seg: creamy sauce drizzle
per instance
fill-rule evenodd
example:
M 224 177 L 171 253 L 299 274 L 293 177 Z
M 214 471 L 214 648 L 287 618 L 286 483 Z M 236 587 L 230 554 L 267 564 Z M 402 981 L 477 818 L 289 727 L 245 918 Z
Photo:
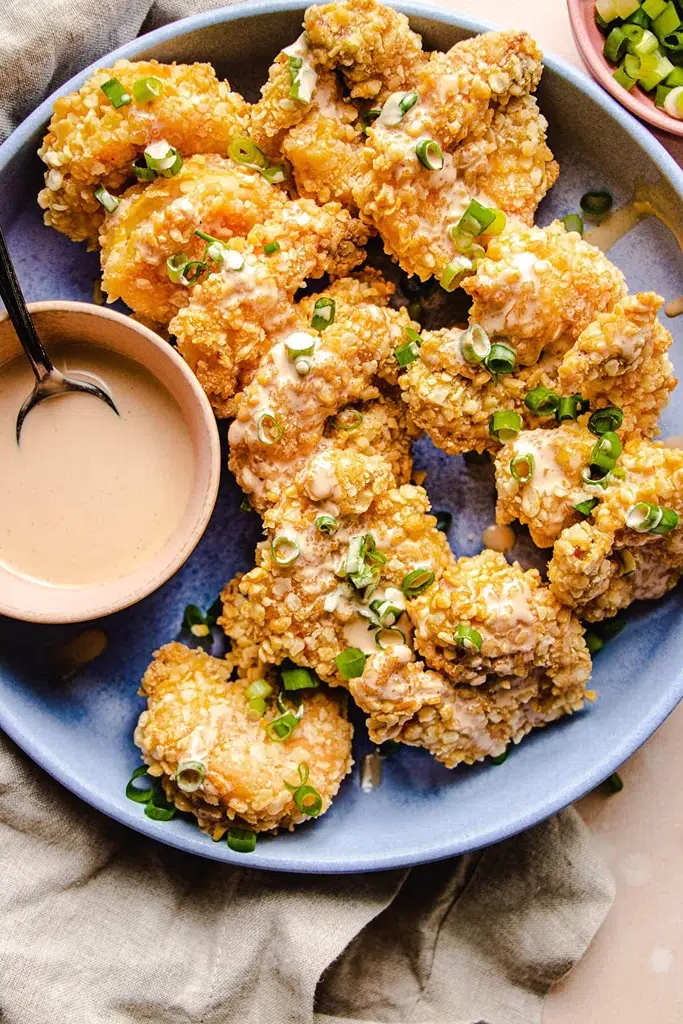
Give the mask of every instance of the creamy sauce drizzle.
M 675 226 L 679 220 L 671 199 L 661 186 L 648 184 L 637 178 L 633 200 L 614 210 L 600 223 L 585 233 L 585 240 L 606 252 L 644 219 L 650 216 L 656 217 L 673 235 L 682 251 L 683 249 L 683 231 Z
M 103 402 L 86 395 L 71 394 L 48 400 L 31 411 L 23 426 L 20 447 L 15 441 L 15 420 L 19 407 L 34 385 L 33 375 L 23 355 L 14 358 L 0 366 L 0 461 L 2 465 L 3 493 L 0 505 L 0 563 L 15 574 L 55 585 L 76 585 L 113 580 L 128 574 L 159 551 L 179 525 L 191 494 L 194 461 L 192 440 L 180 407 L 162 385 L 143 367 L 125 357 L 96 345 L 68 344 L 51 350 L 56 367 L 107 385 L 113 395 L 121 416 L 116 416 Z

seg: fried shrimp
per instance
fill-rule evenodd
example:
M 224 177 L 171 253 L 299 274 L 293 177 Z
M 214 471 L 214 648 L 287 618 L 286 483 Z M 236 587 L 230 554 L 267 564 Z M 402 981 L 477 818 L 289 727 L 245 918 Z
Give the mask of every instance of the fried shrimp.
M 586 521 L 569 527 L 562 532 L 555 543 L 548 571 L 551 589 L 559 599 L 589 621 L 610 617 L 636 599 L 660 597 L 677 582 L 683 572 L 683 529 L 679 523 L 683 511 L 683 451 L 634 438 L 626 443 L 617 464 L 622 474 L 615 478 L 612 473 L 607 489 L 596 488 L 598 503 Z
M 192 300 L 192 284 L 174 282 L 169 275 L 167 261 L 181 256 L 200 265 L 207 250 L 207 241 L 196 234 L 197 230 L 223 241 L 246 236 L 255 225 L 276 215 L 285 206 L 286 196 L 255 171 L 236 166 L 230 159 L 211 154 L 194 156 L 185 161 L 179 173 L 171 178 L 160 178 L 148 185 L 135 185 L 125 193 L 116 211 L 105 219 L 100 234 L 101 256 L 103 272 L 102 285 L 111 303 L 120 297 L 137 315 L 166 325 L 180 309 Z M 208 271 L 213 264 L 210 259 L 205 262 Z
M 307 783 L 319 793 L 322 814 L 328 809 L 352 763 L 351 754 L 352 725 L 347 721 L 344 699 L 324 689 L 308 690 L 302 700 L 303 714 L 290 736 L 282 741 L 272 739 L 267 727 L 278 714 L 274 704 L 261 719 L 249 715 L 246 678 L 230 681 L 228 663 L 178 643 L 169 643 L 157 652 L 142 681 L 141 694 L 147 697 L 147 708 L 141 715 L 133 736 L 151 775 L 160 778 L 168 798 L 178 809 L 196 815 L 200 827 L 218 841 L 232 824 L 245 824 L 257 832 L 282 828 L 291 829 L 310 818 L 298 805 L 287 783 L 296 788 L 300 764 L 308 769 Z
M 131 62 L 122 59 L 111 68 L 97 70 L 79 91 L 58 99 L 39 154 L 48 167 L 44 187 L 37 200 L 43 209 L 45 223 L 64 233 L 74 241 L 86 241 L 89 248 L 97 248 L 99 230 L 106 216 L 94 193 L 99 185 L 116 194 L 133 177 L 132 163 L 148 144 L 164 140 L 185 158 L 199 153 L 225 154 L 230 137 L 244 133 L 248 107 L 240 95 L 230 91 L 229 82 L 218 80 L 212 67 L 207 64 L 179 65 L 145 61 Z M 161 85 L 159 96 L 140 102 L 135 97 L 135 84 L 146 78 L 155 78 Z M 115 107 L 101 87 L 112 79 L 119 83 L 128 100 Z
M 340 3 L 310 6 L 304 15 L 304 25 L 311 47 L 311 56 L 316 65 L 333 70 L 341 70 L 353 98 L 372 99 L 382 93 L 392 92 L 409 85 L 423 57 L 420 36 L 412 31 L 405 16 L 373 0 L 346 0 Z
M 513 229 L 492 240 L 475 273 L 464 280 L 463 287 L 474 300 L 469 314 L 471 322 L 479 324 L 493 339 L 500 336 L 514 348 L 517 364 L 525 366 L 536 363 L 543 349 L 551 343 L 560 343 L 567 351 L 587 326 L 601 313 L 610 310 L 628 294 L 623 274 L 595 247 L 586 242 L 575 232 L 567 232 L 560 222 L 556 221 L 546 228 L 533 227 Z
M 219 417 L 230 415 L 234 412 L 233 396 L 250 380 L 273 339 L 294 332 L 300 324 L 292 296 L 307 280 L 328 273 L 344 275 L 363 260 L 364 255 L 360 247 L 368 238 L 361 224 L 337 203 L 318 208 L 310 199 L 288 202 L 275 217 L 252 228 L 244 247 L 244 264 L 238 271 L 224 261 L 220 269 L 194 287 L 191 300 L 170 323 L 169 329 L 177 338 L 179 350 L 196 374 Z

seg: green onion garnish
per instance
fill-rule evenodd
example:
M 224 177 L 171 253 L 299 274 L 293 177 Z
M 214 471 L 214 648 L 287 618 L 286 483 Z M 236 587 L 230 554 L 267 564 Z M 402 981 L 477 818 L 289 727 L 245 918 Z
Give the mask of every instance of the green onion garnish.
M 591 465 L 608 473 L 614 468 L 617 460 L 622 452 L 622 444 L 617 434 L 612 431 L 607 431 L 601 435 L 593 449 L 591 456 Z
M 333 428 L 349 432 L 354 431 L 359 428 L 363 421 L 363 416 L 361 412 L 355 409 L 344 409 L 332 421 Z
M 300 812 L 310 817 L 317 817 L 322 811 L 323 802 L 319 793 L 313 786 L 307 785 L 302 785 L 293 793 L 293 798 Z
M 477 630 L 465 623 L 460 623 L 457 627 L 454 634 L 454 641 L 455 645 L 468 652 L 480 652 L 482 648 L 483 640 L 482 636 Z
M 144 158 L 148 168 L 165 177 L 173 177 L 179 172 L 183 165 L 183 158 L 175 147 L 171 146 L 164 140 L 149 144 L 144 151 Z
M 496 219 L 497 210 L 486 207 L 473 198 L 467 208 L 461 217 L 457 225 L 458 230 L 472 236 L 476 236 L 486 233 L 488 227 L 492 225 Z
M 411 599 L 424 592 L 432 586 L 435 581 L 435 574 L 430 570 L 423 568 L 418 568 L 408 573 L 404 578 L 401 585 L 402 591 L 406 598 Z
M 464 360 L 471 365 L 478 365 L 485 361 L 489 356 L 492 347 L 488 336 L 485 330 L 478 324 L 471 324 L 464 332 L 461 336 L 459 342 L 460 352 Z
M 528 453 L 514 457 L 510 463 L 510 472 L 514 479 L 523 484 L 529 483 L 533 476 L 535 459 L 532 454 Z
M 415 150 L 420 163 L 428 170 L 441 170 L 444 165 L 444 156 L 443 151 L 440 146 L 436 141 L 429 139 L 424 139 L 417 143 Z
M 163 84 L 161 80 L 155 77 L 147 77 L 136 80 L 133 85 L 133 95 L 137 103 L 143 104 L 159 97 L 163 90 Z
M 588 428 L 595 436 L 600 436 L 608 432 L 616 431 L 623 424 L 623 411 L 617 407 L 607 407 L 596 410 L 592 413 L 588 421 Z
M 623 790 L 624 786 L 623 780 L 619 774 L 615 772 L 606 780 L 605 784 L 613 795 Z
M 175 780 L 179 788 L 186 793 L 192 793 L 199 789 L 203 783 L 206 775 L 206 768 L 203 762 L 196 760 L 190 760 L 179 763 L 175 775 Z
M 419 99 L 419 94 L 415 91 L 410 91 L 405 93 L 401 100 L 399 102 L 399 108 L 402 116 L 404 116 L 412 107 L 418 103 Z
M 140 157 L 133 161 L 131 168 L 135 176 L 141 181 L 149 181 L 157 179 L 157 172 L 146 165 L 144 157 Z
M 290 691 L 315 688 L 319 687 L 319 681 L 314 672 L 308 668 L 292 665 L 285 667 L 281 667 L 280 672 L 283 686 L 285 690 Z
M 272 695 L 273 691 L 273 687 L 265 679 L 259 679 L 252 682 L 245 688 L 244 695 L 246 699 L 261 698 L 266 698 Z
M 108 213 L 113 213 L 118 207 L 120 203 L 120 199 L 112 195 L 102 186 L 98 186 L 94 191 L 94 195 L 97 200 Z
M 605 216 L 610 210 L 613 204 L 613 199 L 610 193 L 605 190 L 596 190 L 585 193 L 580 200 L 580 206 L 582 211 L 586 216 L 594 218 L 600 218 Z
M 626 548 L 617 551 L 617 557 L 619 558 L 621 569 L 620 567 L 619 577 L 626 577 L 631 575 L 635 572 L 637 565 L 635 558 L 630 549 Z
M 335 319 L 336 309 L 336 304 L 335 300 L 327 297 L 322 297 L 315 302 L 311 324 L 312 328 L 322 331 L 333 323 Z
M 283 165 L 269 165 L 269 166 L 261 170 L 262 176 L 272 184 L 279 184 L 286 180 L 287 175 Z
M 243 136 L 237 136 L 230 141 L 228 148 L 228 154 L 234 162 L 242 165 L 249 166 L 263 170 L 269 166 L 269 162 L 265 153 L 252 141 L 248 138 Z
M 610 473 L 593 466 L 585 467 L 581 473 L 581 477 L 584 483 L 593 486 L 597 486 L 605 490 L 609 484 L 609 479 Z
M 436 520 L 436 529 L 446 534 L 448 533 L 452 524 L 452 512 L 444 510 L 439 510 L 434 513 Z
M 266 709 L 266 699 L 259 697 L 250 698 L 247 704 L 247 718 L 252 721 L 257 721 L 261 719 L 265 713 Z
M 266 733 L 273 742 L 284 742 L 290 737 L 298 725 L 302 715 L 287 710 L 266 725 Z
M 587 411 L 589 404 L 581 395 L 576 394 L 569 396 L 560 396 L 556 414 L 559 422 L 570 420 L 576 420 L 583 412 Z
M 286 353 L 290 361 L 296 362 L 300 357 L 312 355 L 314 351 L 316 342 L 316 338 L 305 332 L 295 332 L 288 336 L 284 342 Z
M 632 506 L 626 517 L 626 526 L 639 533 L 651 533 L 662 535 L 670 532 L 679 525 L 680 517 L 674 510 L 661 507 L 657 505 L 645 502 L 639 502 Z
M 445 291 L 450 292 L 454 291 L 459 285 L 462 280 L 473 272 L 474 266 L 472 260 L 464 256 L 459 256 L 449 263 L 443 271 L 439 282 L 441 286 Z
M 621 27 L 615 26 L 609 33 L 605 41 L 603 48 L 603 54 L 608 61 L 615 64 L 619 62 L 626 52 L 627 46 L 629 41 Z
M 393 636 L 397 635 L 400 639 L 401 644 L 406 644 L 406 637 L 404 632 L 397 627 L 384 626 L 377 630 L 374 635 L 375 643 L 380 650 L 384 651 L 388 645 L 386 641 L 388 636 Z
M 186 253 L 178 253 L 169 257 L 166 263 L 167 269 L 167 274 L 170 280 L 174 283 L 180 283 L 182 277 L 185 269 L 189 261 Z
M 592 498 L 583 501 L 573 506 L 573 507 L 579 514 L 588 517 L 599 502 L 599 498 Z
M 498 755 L 492 756 L 490 758 L 491 763 L 498 766 L 504 763 L 509 755 L 509 751 L 506 749 L 504 752 Z
M 263 246 L 263 251 L 265 255 L 271 255 L 281 250 L 280 243 L 276 241 L 268 243 Z
M 277 417 L 271 411 L 267 411 L 260 414 L 257 421 L 257 435 L 260 442 L 267 445 L 270 445 L 279 441 L 283 435 L 283 429 Z
M 171 820 L 175 817 L 176 811 L 175 805 L 168 801 L 162 790 L 154 791 L 145 808 L 145 815 L 154 820 L 163 821 L 167 821 Z
M 591 656 L 598 652 L 604 645 L 602 639 L 594 632 L 589 631 L 585 633 L 585 641 L 588 651 Z
M 488 355 L 483 362 L 491 374 L 509 374 L 513 372 L 515 368 L 516 358 L 514 349 L 508 345 L 503 343 L 494 343 L 491 347 Z
M 381 109 L 372 109 L 365 112 L 361 115 L 361 125 L 362 133 L 367 135 L 368 129 L 372 124 L 381 114 Z
M 335 663 L 342 677 L 346 680 L 357 678 L 362 676 L 368 656 L 357 648 L 349 647 L 335 657 Z
M 131 103 L 131 96 L 119 80 L 115 78 L 111 78 L 100 86 L 101 89 L 113 106 L 118 109 Z
M 324 535 L 331 536 L 335 534 L 339 527 L 338 521 L 335 517 L 325 514 L 321 514 L 316 517 L 314 526 L 317 530 Z
M 525 404 L 528 409 L 540 417 L 554 415 L 558 409 L 560 401 L 560 396 L 554 392 L 543 386 L 539 385 L 527 393 L 525 397 Z
M 284 535 L 279 535 L 274 538 L 271 543 L 271 556 L 278 566 L 285 567 L 292 565 L 298 558 L 300 554 L 300 548 L 298 543 Z
M 232 827 L 228 830 L 227 837 L 227 845 L 233 852 L 246 853 L 250 853 L 254 852 L 256 845 L 257 837 L 255 832 L 249 829 Z
M 395 357 L 399 367 L 404 368 L 419 359 L 420 351 L 420 347 L 415 341 L 410 341 L 402 344 L 395 349 Z
M 148 766 L 143 764 L 134 771 L 126 787 L 125 794 L 128 799 L 138 803 L 147 803 L 153 795 L 154 790 L 152 786 L 144 789 L 138 787 L 134 785 L 135 781 L 143 776 L 148 774 L 149 769 Z
M 402 615 L 403 608 L 393 604 L 387 599 L 382 599 L 378 598 L 370 602 L 369 606 L 370 610 L 376 617 L 380 625 L 385 626 L 390 626 L 395 624 Z
M 562 222 L 567 232 L 575 232 L 582 236 L 584 233 L 584 223 L 582 218 L 576 214 L 569 214 L 562 218 Z
M 510 410 L 497 410 L 491 417 L 489 421 L 489 432 L 491 436 L 502 443 L 512 440 L 517 437 L 523 426 L 522 418 L 517 412 Z
M 239 512 L 246 512 L 253 511 L 253 507 L 250 500 L 248 496 L 245 496 L 242 500 L 239 507 Z
M 184 611 L 182 622 L 182 628 L 190 631 L 195 637 L 203 637 L 208 636 L 210 632 L 210 628 L 207 615 L 196 605 L 192 604 L 188 604 Z

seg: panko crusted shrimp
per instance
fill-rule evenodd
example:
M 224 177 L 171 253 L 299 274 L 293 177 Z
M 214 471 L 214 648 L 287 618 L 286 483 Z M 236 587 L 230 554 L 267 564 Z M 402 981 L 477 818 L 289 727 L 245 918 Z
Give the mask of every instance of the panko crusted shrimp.
M 683 528 L 679 522 L 683 511 L 683 451 L 634 438 L 626 443 L 617 464 L 622 475 L 612 479 L 605 490 L 596 488 L 598 502 L 586 521 L 569 527 L 562 532 L 555 543 L 548 571 L 551 589 L 559 599 L 590 622 L 615 615 L 634 600 L 658 598 L 674 586 L 683 572 Z
M 309 279 L 327 273 L 345 275 L 362 261 L 365 255 L 359 247 L 368 239 L 364 227 L 337 203 L 321 207 L 306 199 L 286 203 L 276 216 L 252 229 L 244 246 L 244 264 L 239 270 L 225 260 L 219 269 L 193 288 L 191 300 L 170 323 L 169 329 L 177 338 L 179 350 L 196 374 L 219 417 L 234 413 L 233 397 L 251 378 L 274 339 L 295 331 L 300 324 L 293 300 L 294 292 Z
M 101 257 L 103 272 L 102 285 L 110 303 L 121 297 L 137 315 L 166 325 L 180 309 L 191 301 L 192 285 L 171 280 L 166 262 L 182 255 L 189 261 L 203 262 L 208 242 L 197 235 L 198 230 L 222 241 L 246 236 L 255 225 L 276 216 L 286 203 L 286 196 L 254 170 L 239 167 L 229 159 L 214 154 L 201 155 L 187 159 L 178 174 L 170 178 L 160 178 L 148 185 L 135 185 L 126 192 L 114 213 L 106 217 L 100 232 Z M 213 263 L 207 260 L 207 271 Z
M 315 479 L 307 475 L 286 490 L 279 505 L 265 513 L 264 525 L 269 537 L 257 550 L 257 567 L 229 584 L 223 594 L 224 608 L 220 623 L 232 642 L 232 655 L 239 664 L 278 664 L 286 658 L 315 670 L 321 678 L 335 685 L 346 683 L 335 659 L 350 646 L 369 654 L 400 637 L 391 627 L 397 627 L 407 637 L 411 627 L 406 615 L 406 577 L 418 571 L 438 579 L 453 558 L 445 538 L 428 512 L 429 502 L 423 488 L 407 485 L 373 494 L 370 480 L 359 479 L 370 501 L 364 513 L 346 514 L 339 510 L 358 498 L 358 477 L 353 473 L 336 480 L 337 491 L 315 500 L 308 495 L 315 492 Z M 324 471 L 344 468 L 338 461 Z M 355 466 L 359 467 L 364 456 L 356 454 Z M 288 564 L 278 564 L 296 553 Z
M 310 818 L 296 803 L 292 790 L 298 786 L 299 766 L 307 766 L 307 784 L 315 788 L 321 800 L 320 814 L 326 811 L 352 765 L 351 752 L 352 726 L 347 720 L 344 699 L 324 689 L 308 690 L 302 700 L 303 715 L 289 737 L 281 741 L 271 738 L 267 725 L 279 714 L 274 701 L 261 719 L 249 714 L 248 679 L 229 680 L 229 663 L 175 642 L 158 650 L 142 681 L 141 694 L 147 697 L 147 708 L 141 715 L 133 736 L 151 775 L 161 779 L 167 798 L 180 810 L 196 815 L 199 826 L 217 841 L 233 825 L 245 825 L 257 832 L 283 828 L 291 830 Z
M 373 99 L 381 93 L 385 94 L 406 87 L 413 79 L 416 69 L 423 59 L 420 36 L 412 31 L 405 16 L 373 0 L 343 0 L 345 2 L 311 6 L 304 15 L 304 25 L 314 63 L 324 68 L 341 70 L 352 97 L 362 99 Z
M 581 709 L 593 695 L 586 687 L 591 659 L 581 661 L 574 672 L 556 680 L 541 668 L 519 678 L 491 679 L 477 686 L 455 685 L 442 674 L 426 668 L 423 662 L 413 660 L 413 652 L 406 646 L 395 646 L 369 659 L 361 676 L 350 681 L 349 688 L 354 700 L 368 716 L 367 725 L 371 741 L 380 743 L 390 740 L 425 748 L 438 760 L 452 768 L 462 763 L 472 764 L 489 756 L 501 756 L 510 743 L 519 743 L 530 731 Z
M 94 194 L 98 185 L 115 194 L 133 177 L 132 163 L 149 144 L 164 141 L 185 157 L 200 153 L 225 154 L 231 136 L 243 134 L 249 107 L 240 95 L 231 91 L 228 81 L 218 81 L 212 67 L 207 64 L 184 65 L 122 60 L 109 69 L 98 69 L 79 91 L 58 99 L 39 154 L 48 167 L 44 187 L 38 198 L 46 223 L 77 241 L 86 241 L 89 248 L 96 248 L 105 212 Z M 154 78 L 162 84 L 158 96 L 140 101 L 135 97 L 135 85 L 145 78 Z M 123 102 L 116 107 L 101 88 L 113 79 L 120 84 Z

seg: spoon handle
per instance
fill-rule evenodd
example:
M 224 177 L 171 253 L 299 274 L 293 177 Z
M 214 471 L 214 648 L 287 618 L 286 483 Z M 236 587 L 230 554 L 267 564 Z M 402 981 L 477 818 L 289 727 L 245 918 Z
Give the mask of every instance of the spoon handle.
M 42 380 L 54 370 L 53 365 L 39 338 L 27 307 L 19 284 L 14 269 L 4 237 L 0 228 L 0 295 L 6 307 L 8 315 L 14 327 L 20 342 L 30 362 L 38 382 Z

